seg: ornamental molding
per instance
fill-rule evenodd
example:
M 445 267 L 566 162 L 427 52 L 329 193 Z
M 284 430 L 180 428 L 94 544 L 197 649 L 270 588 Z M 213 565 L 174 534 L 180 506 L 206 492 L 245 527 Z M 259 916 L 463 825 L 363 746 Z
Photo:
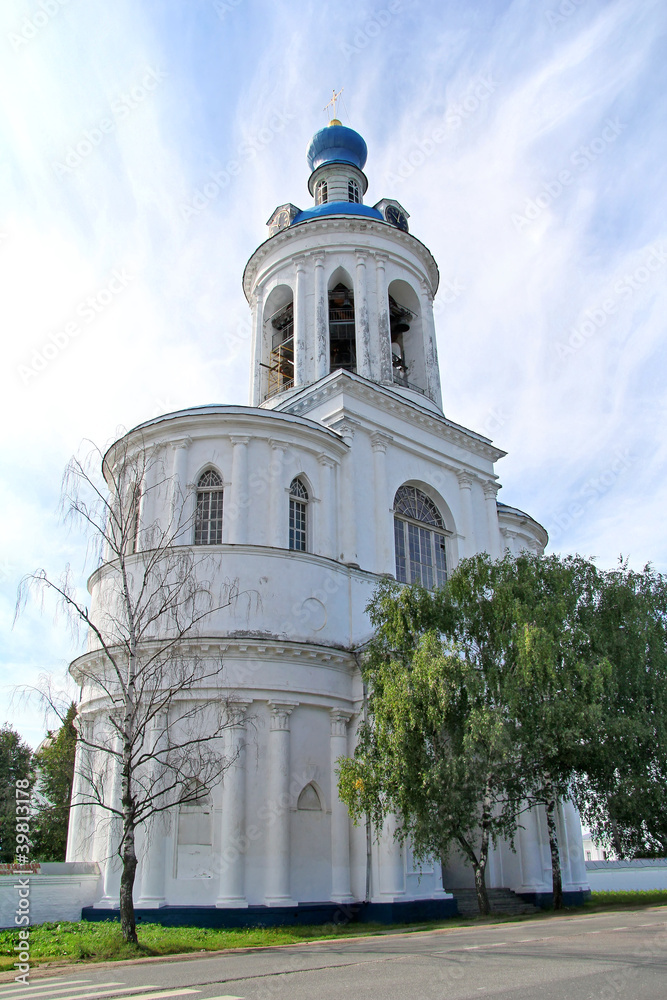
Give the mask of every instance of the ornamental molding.
M 412 252 L 418 259 L 428 277 L 432 296 L 436 294 L 439 282 L 439 272 L 437 264 L 429 249 L 413 235 L 399 230 L 387 223 L 361 216 L 335 216 L 331 215 L 308 220 L 288 228 L 269 238 L 258 247 L 247 262 L 243 277 L 243 287 L 246 298 L 250 303 L 261 266 L 275 251 L 290 244 L 298 244 L 304 237 L 326 235 L 333 233 L 365 234 L 389 240 Z M 339 251 L 347 249 L 366 253 L 379 252 L 391 259 L 391 251 L 384 248 L 351 244 L 348 248 L 340 245 L 331 245 L 326 249 Z M 295 253 L 325 253 L 324 248 L 309 248 Z M 398 261 L 405 267 L 406 261 L 399 256 Z
M 306 386 L 286 402 L 283 411 L 303 416 L 320 403 L 344 392 L 358 399 L 372 401 L 379 409 L 395 414 L 411 424 L 419 426 L 472 453 L 493 463 L 505 456 L 506 452 L 494 446 L 490 440 L 435 413 L 422 409 L 417 402 L 413 403 L 402 399 L 390 386 L 369 381 L 355 374 L 341 371 L 331 374 L 314 390 Z M 340 434 L 342 422 L 331 421 L 323 425 L 335 430 Z M 345 378 L 344 389 L 340 383 Z

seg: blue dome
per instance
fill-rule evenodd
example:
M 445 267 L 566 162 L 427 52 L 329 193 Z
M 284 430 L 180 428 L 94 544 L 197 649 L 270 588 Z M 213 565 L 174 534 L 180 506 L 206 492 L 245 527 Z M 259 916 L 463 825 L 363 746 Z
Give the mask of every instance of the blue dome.
M 350 163 L 362 170 L 366 162 L 367 156 L 367 147 L 363 138 L 355 131 L 342 125 L 330 125 L 317 132 L 313 137 L 307 149 L 307 159 L 311 172 L 324 163 L 331 162 L 343 162 Z
M 307 221 L 312 219 L 330 215 L 349 215 L 362 216 L 385 222 L 382 214 L 376 209 L 362 204 L 349 202 L 329 202 L 300 212 L 293 220 L 292 225 Z

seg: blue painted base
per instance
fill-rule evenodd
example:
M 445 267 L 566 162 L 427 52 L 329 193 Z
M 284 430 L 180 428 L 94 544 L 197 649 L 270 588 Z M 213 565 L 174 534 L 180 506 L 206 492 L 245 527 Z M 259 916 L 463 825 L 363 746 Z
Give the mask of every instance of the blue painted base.
M 551 909 L 553 906 L 553 892 L 534 892 L 522 893 L 516 892 L 516 896 L 542 909 Z M 591 898 L 591 889 L 586 890 L 568 891 L 563 891 L 563 903 L 565 907 L 569 907 L 582 906 L 587 900 Z
M 388 903 L 357 903 L 349 904 L 321 903 L 301 903 L 294 907 L 249 906 L 243 909 L 227 909 L 208 906 L 166 906 L 156 909 L 135 908 L 136 922 L 155 923 L 165 926 L 191 926 L 217 928 L 265 927 L 287 925 L 306 925 L 362 923 L 372 922 L 385 924 L 417 922 L 446 919 L 457 915 L 457 902 L 453 899 L 433 899 Z M 119 909 L 98 909 L 93 906 L 82 908 L 82 919 L 88 921 L 119 921 Z

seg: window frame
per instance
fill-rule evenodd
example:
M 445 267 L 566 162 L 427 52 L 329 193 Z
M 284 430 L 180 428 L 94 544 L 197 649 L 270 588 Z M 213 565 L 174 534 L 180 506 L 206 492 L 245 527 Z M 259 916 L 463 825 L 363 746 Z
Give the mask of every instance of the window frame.
M 348 178 L 348 202 L 357 204 L 361 204 L 361 192 L 359 184 L 357 180 L 353 178 Z
M 204 470 L 197 481 L 195 505 L 194 534 L 193 545 L 217 545 L 222 544 L 222 540 L 224 505 L 224 485 L 222 477 L 213 467 Z M 216 477 L 217 482 L 204 483 L 205 477 Z M 212 501 L 214 497 L 216 505 L 215 516 L 212 516 Z M 215 525 L 214 532 L 211 525 Z
M 317 182 L 315 190 L 315 202 L 316 206 L 328 203 L 328 183 L 326 179 L 322 179 Z
M 395 576 L 398 582 L 408 584 L 418 584 L 430 590 L 444 586 L 448 577 L 448 565 L 447 538 L 450 533 L 446 529 L 444 519 L 433 499 L 418 487 L 410 484 L 403 484 L 396 492 L 393 505 L 394 525 Z M 397 509 L 404 501 L 412 502 L 415 511 Z M 430 519 L 419 517 L 420 507 L 429 511 Z M 408 499 L 405 493 L 409 490 L 414 491 L 414 495 Z
M 289 485 L 288 547 L 290 551 L 301 552 L 308 552 L 308 505 L 311 498 L 306 484 L 301 476 L 296 476 Z M 297 493 L 298 487 L 302 491 Z

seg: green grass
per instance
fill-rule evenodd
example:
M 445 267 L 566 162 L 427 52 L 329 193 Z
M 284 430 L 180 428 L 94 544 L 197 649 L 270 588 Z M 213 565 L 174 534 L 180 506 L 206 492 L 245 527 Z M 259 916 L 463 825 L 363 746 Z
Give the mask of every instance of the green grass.
M 593 892 L 590 901 L 585 905 L 590 908 L 607 908 L 631 906 L 658 905 L 667 905 L 667 890 L 655 889 L 643 891 L 599 891 Z
M 114 921 L 45 923 L 31 927 L 30 950 L 32 966 L 54 962 L 98 962 L 249 947 L 261 947 L 393 932 L 404 930 L 412 931 L 500 922 L 530 920 L 553 915 L 553 911 L 545 911 L 541 914 L 508 918 L 499 914 L 484 918 L 454 918 L 449 920 L 409 925 L 358 924 L 236 929 L 214 929 L 187 927 L 164 927 L 158 924 L 140 923 L 138 929 L 140 943 L 137 948 L 123 943 L 119 923 Z M 667 905 L 667 890 L 595 892 L 583 908 L 565 909 L 563 914 L 649 905 Z M 0 972 L 13 971 L 15 958 L 14 946 L 18 941 L 18 930 L 0 930 Z
M 137 926 L 140 943 L 137 948 L 123 943 L 119 922 L 110 921 L 98 922 L 73 922 L 47 923 L 31 927 L 30 942 L 31 965 L 57 961 L 91 961 L 96 962 L 192 952 L 211 951 L 242 947 L 260 947 L 379 933 L 388 930 L 385 925 L 359 924 L 236 929 L 213 929 L 189 927 L 165 927 L 158 924 L 141 923 Z M 13 930 L 0 930 L 0 971 L 12 970 L 15 961 L 13 949 L 18 940 L 18 932 Z

